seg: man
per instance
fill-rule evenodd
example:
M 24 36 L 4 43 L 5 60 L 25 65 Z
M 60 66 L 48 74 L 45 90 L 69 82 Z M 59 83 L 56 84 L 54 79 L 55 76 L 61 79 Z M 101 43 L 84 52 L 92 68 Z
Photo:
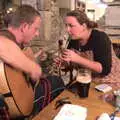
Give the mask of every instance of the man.
M 36 15 L 32 14 L 34 13 L 28 13 L 32 15 L 33 16 L 27 16 L 26 12 L 29 12 L 26 7 L 20 8 L 20 10 L 24 12 L 21 13 L 17 13 L 17 11 L 16 11 L 15 15 L 9 15 L 6 17 L 8 24 L 8 30 L 15 38 L 15 42 L 21 46 L 22 46 L 27 43 L 30 42 L 31 39 L 33 39 L 33 37 L 39 34 L 38 30 L 39 30 L 41 20 L 39 15 L 40 14 L 36 12 Z M 10 64 L 14 67 L 16 67 L 20 69 L 25 72 L 30 74 L 31 78 L 33 78 L 33 80 L 40 78 L 41 74 L 41 69 L 39 65 L 38 65 L 34 62 L 28 59 L 23 53 L 19 47 L 6 37 L 1 35 L 0 38 L 0 55 L 1 59 L 2 59 L 6 62 Z M 22 16 L 25 16 L 24 18 L 20 17 Z M 26 14 L 26 16 L 25 15 L 23 14 Z M 34 23 L 33 21 L 34 19 Z M 29 22 L 26 22 L 27 21 Z
M 22 52 L 21 47 L 22 49 L 24 45 L 30 42 L 34 37 L 39 35 L 39 31 L 41 22 L 40 13 L 37 11 L 32 7 L 28 5 L 24 5 L 17 7 L 15 11 L 13 13 L 7 14 L 5 18 L 5 23 L 8 25 L 7 30 L 1 30 L 0 33 L 0 59 L 9 64 L 15 68 L 17 68 L 28 74 L 29 74 L 33 81 L 36 81 L 40 79 L 42 75 L 42 71 L 40 66 L 32 60 L 31 60 Z M 35 108 L 33 109 L 37 109 L 36 111 L 38 112 L 43 108 L 54 98 L 64 89 L 63 81 L 59 78 L 56 76 L 49 76 L 46 78 L 42 78 L 42 80 L 39 80 L 43 82 L 41 85 L 41 83 L 37 86 L 35 94 Z M 47 102 L 44 94 L 46 93 L 47 92 L 48 96 L 46 97 L 50 96 L 51 99 Z M 43 87 L 45 83 L 47 87 Z M 47 83 L 44 82 L 46 81 Z

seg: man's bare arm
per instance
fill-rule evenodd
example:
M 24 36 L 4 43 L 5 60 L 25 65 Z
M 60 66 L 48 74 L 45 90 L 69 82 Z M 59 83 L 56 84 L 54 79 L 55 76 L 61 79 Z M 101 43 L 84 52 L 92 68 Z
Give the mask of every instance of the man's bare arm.
M 17 68 L 27 73 L 29 73 L 33 80 L 34 79 L 39 79 L 42 73 L 40 66 L 33 61 L 31 60 L 27 57 L 26 56 L 18 46 L 12 41 L 6 38 L 7 37 L 0 36 L 0 59 L 16 68 Z

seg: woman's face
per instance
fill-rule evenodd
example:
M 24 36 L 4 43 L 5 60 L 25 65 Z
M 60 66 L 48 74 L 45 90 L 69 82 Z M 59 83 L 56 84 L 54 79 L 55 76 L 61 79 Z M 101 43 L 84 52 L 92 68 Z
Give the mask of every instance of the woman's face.
M 66 29 L 68 33 L 72 39 L 85 39 L 83 37 L 85 26 L 80 24 L 75 17 L 71 16 L 67 16 L 65 19 L 65 21 Z

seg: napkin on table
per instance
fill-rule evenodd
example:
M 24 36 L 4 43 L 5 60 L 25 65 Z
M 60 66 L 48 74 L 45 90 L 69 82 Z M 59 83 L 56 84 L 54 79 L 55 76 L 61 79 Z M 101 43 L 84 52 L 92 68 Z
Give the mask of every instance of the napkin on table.
M 85 120 L 87 116 L 87 108 L 77 105 L 69 104 L 65 104 L 61 109 L 54 119 L 55 120 Z

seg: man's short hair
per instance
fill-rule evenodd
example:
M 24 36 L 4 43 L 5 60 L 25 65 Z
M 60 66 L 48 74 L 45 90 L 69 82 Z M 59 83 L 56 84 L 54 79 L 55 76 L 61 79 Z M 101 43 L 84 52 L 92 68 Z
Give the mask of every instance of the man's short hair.
M 19 27 L 22 23 L 26 23 L 31 24 L 34 22 L 34 18 L 38 16 L 40 16 L 40 14 L 36 9 L 29 5 L 20 5 L 22 6 L 18 6 L 13 10 L 15 11 L 11 11 L 11 12 L 6 14 L 4 18 L 5 24 L 8 26 Z

